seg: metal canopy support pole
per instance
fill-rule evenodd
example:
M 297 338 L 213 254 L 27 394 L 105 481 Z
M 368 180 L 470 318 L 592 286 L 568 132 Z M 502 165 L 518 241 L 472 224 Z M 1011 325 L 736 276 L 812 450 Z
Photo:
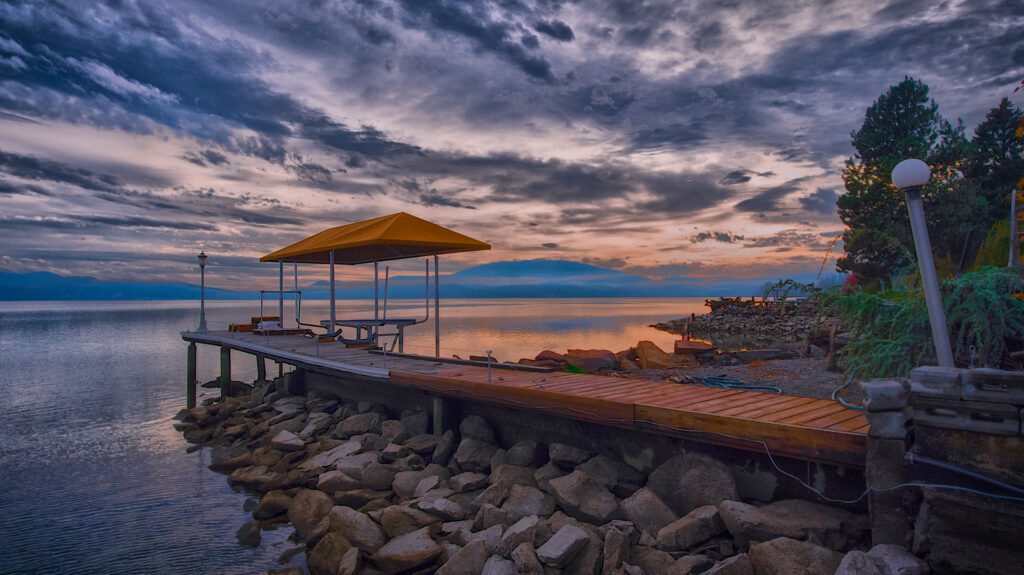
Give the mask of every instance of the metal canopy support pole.
M 283 259 L 279 261 L 279 310 L 278 319 L 279 327 L 283 330 L 283 292 L 284 294 L 283 285 Z
M 330 254 L 330 320 L 329 333 L 335 333 L 336 313 L 335 286 L 335 251 L 331 249 Z
M 438 256 L 434 254 L 434 273 L 435 295 L 434 306 L 435 304 L 435 357 L 440 357 L 440 338 L 439 315 L 439 271 Z
M 954 368 L 954 363 L 944 311 L 925 219 L 921 197 L 920 186 L 904 189 L 924 289 L 939 367 Z
M 379 318 L 379 312 L 378 289 L 378 278 L 379 274 L 378 269 L 378 262 L 374 261 L 374 318 L 375 320 Z

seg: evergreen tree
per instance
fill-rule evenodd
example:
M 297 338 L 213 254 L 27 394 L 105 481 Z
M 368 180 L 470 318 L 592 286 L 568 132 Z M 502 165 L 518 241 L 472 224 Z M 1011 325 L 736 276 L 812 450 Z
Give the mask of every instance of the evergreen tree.
M 997 221 L 1009 218 L 1011 193 L 1024 174 L 1024 141 L 1016 135 L 1017 128 L 1024 119 L 1024 112 L 1013 106 L 1007 98 L 1003 98 L 998 107 L 991 109 L 982 123 L 976 128 L 965 172 L 966 177 L 978 183 L 980 193 L 985 199 L 987 206 L 983 228 L 987 230 Z
M 936 257 L 955 261 L 959 260 L 969 227 L 961 216 L 977 209 L 976 189 L 962 182 L 961 172 L 969 148 L 962 125 L 952 125 L 939 114 L 937 104 L 928 97 L 928 85 L 907 76 L 900 84 L 893 86 L 867 109 L 863 126 L 851 134 L 856 154 L 847 161 L 843 176 L 846 192 L 837 202 L 840 218 L 849 227 L 844 234 L 845 255 L 837 261 L 838 271 L 855 273 L 861 282 L 870 283 L 880 279 L 885 280 L 916 260 L 914 243 L 902 193 L 890 183 L 891 172 L 897 163 L 908 158 L 920 158 L 932 168 L 932 178 L 922 193 Z

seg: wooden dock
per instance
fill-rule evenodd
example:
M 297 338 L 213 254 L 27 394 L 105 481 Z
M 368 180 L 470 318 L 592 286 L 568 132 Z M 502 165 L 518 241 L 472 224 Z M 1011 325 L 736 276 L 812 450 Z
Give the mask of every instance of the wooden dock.
M 520 371 L 495 365 L 492 369 L 477 365 L 454 365 L 429 358 L 385 355 L 361 349 L 348 349 L 338 343 L 316 343 L 306 336 L 261 336 L 245 333 L 214 332 L 200 333 L 184 332 L 181 337 L 188 342 L 218 346 L 223 350 L 233 349 L 308 369 L 344 376 L 356 376 L 421 390 L 437 395 L 511 406 L 614 427 L 634 429 L 759 452 L 769 451 L 774 455 L 860 468 L 864 466 L 868 425 L 864 412 L 846 407 L 836 401 L 754 391 L 725 389 L 638 379 L 559 372 Z

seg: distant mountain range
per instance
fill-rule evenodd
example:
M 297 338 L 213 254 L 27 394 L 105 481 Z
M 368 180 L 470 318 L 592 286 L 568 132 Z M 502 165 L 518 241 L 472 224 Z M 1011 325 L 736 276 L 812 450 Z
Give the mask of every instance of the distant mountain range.
M 498 261 L 473 267 L 440 277 L 442 298 L 540 298 L 709 297 L 761 295 L 766 285 L 779 281 L 782 277 L 705 279 L 675 278 L 656 280 L 576 262 L 556 260 Z M 0 300 L 185 300 L 199 298 L 200 286 L 185 284 L 104 283 L 92 277 L 61 276 L 47 272 L 20 274 L 0 272 Z M 396 299 L 417 299 L 425 296 L 424 277 L 403 274 L 388 280 L 388 297 Z M 345 299 L 373 298 L 372 284 L 364 281 L 337 281 L 336 296 Z M 206 297 L 210 299 L 256 299 L 257 292 L 206 288 Z M 815 274 L 797 274 L 789 277 L 801 283 L 835 284 L 843 281 L 843 274 L 825 273 L 820 280 Z M 318 281 L 301 288 L 303 299 L 328 299 L 329 293 L 327 281 Z M 432 291 L 433 277 L 429 283 Z

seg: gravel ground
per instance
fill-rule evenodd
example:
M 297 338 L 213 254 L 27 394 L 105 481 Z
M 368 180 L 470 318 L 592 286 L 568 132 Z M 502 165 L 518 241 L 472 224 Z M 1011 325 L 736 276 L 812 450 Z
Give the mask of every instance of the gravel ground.
M 846 380 L 841 372 L 826 371 L 826 361 L 819 358 L 802 358 L 761 361 L 757 361 L 747 364 L 724 366 L 705 365 L 676 367 L 662 370 L 642 370 L 628 374 L 628 377 L 685 382 L 685 376 L 722 377 L 738 379 L 749 385 L 768 385 L 780 388 L 785 394 L 829 399 L 834 390 Z M 866 397 L 858 383 L 853 383 L 843 392 L 843 399 L 854 404 L 862 404 Z

